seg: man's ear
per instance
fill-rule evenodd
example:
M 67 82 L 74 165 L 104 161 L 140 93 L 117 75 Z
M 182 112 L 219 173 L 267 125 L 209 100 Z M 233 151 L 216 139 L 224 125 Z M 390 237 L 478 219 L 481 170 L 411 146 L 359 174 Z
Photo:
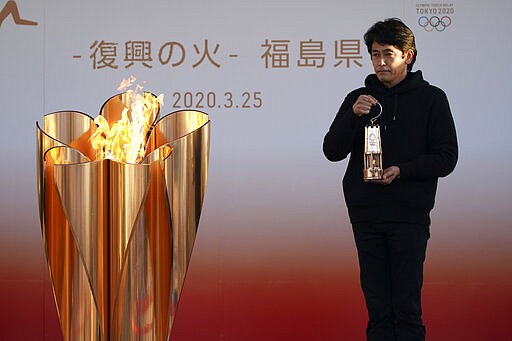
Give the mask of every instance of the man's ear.
M 411 49 L 410 49 L 405 52 L 404 56 L 406 60 L 406 64 L 411 64 L 414 56 L 414 51 Z

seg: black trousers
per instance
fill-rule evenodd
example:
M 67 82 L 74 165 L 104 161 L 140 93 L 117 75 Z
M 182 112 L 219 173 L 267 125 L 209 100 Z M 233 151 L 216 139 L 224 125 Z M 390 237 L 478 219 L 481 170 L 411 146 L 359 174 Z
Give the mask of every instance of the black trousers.
M 366 333 L 368 341 L 408 341 L 425 340 L 425 327 L 422 321 L 421 292 L 423 281 L 423 268 L 429 231 L 429 226 L 405 223 L 353 223 L 353 230 L 359 258 L 361 286 L 365 297 L 369 318 Z

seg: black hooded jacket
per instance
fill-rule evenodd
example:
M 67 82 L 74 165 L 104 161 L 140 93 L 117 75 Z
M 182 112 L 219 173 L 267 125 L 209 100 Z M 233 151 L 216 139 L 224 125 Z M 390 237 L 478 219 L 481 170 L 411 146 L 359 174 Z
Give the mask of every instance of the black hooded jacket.
M 429 214 L 434 205 L 438 178 L 452 173 L 458 159 L 458 148 L 455 128 L 447 97 L 443 91 L 424 80 L 421 71 L 410 72 L 402 82 L 391 88 L 387 88 L 380 82 L 375 74 L 369 75 L 365 81 L 365 87 L 357 89 L 348 94 L 341 106 L 324 140 L 323 149 L 325 156 L 331 161 L 341 161 L 351 154 L 343 181 L 344 194 L 351 222 L 404 222 L 426 224 L 430 223 Z M 378 110 L 375 106 L 369 115 L 356 116 L 351 108 L 361 94 L 371 95 L 381 103 L 383 111 L 377 122 L 380 126 L 384 169 L 390 166 L 398 166 L 400 170 L 400 177 L 395 179 L 389 186 L 363 182 L 364 127 L 370 119 L 378 114 Z

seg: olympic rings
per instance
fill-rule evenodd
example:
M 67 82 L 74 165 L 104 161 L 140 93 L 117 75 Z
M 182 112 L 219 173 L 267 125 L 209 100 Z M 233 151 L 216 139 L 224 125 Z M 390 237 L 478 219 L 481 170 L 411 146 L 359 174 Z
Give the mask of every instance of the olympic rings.
M 439 32 L 445 31 L 446 27 L 451 26 L 452 20 L 449 16 L 442 16 L 444 17 L 440 18 L 437 16 L 433 16 L 429 18 L 426 16 L 421 16 L 418 20 L 418 24 L 419 26 L 424 28 L 426 32 L 430 32 L 435 29 Z

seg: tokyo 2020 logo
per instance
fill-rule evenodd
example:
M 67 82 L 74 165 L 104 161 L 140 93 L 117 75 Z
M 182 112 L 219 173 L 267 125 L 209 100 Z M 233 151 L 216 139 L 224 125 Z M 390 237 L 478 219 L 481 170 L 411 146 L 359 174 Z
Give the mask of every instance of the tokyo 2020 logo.
M 419 17 L 418 22 L 419 26 L 424 28 L 426 32 L 431 32 L 435 29 L 436 31 L 441 32 L 451 25 L 452 21 L 451 17 L 448 16 L 444 16 L 440 18 L 437 16 L 432 16 L 429 18 L 426 16 L 423 16 Z

